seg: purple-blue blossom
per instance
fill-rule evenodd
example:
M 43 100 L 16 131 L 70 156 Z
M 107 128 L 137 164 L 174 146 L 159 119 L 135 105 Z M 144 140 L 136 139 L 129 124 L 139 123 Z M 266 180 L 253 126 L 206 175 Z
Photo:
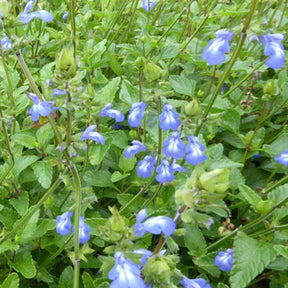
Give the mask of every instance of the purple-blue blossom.
M 231 271 L 233 264 L 233 249 L 229 249 L 224 252 L 225 251 L 220 251 L 216 257 L 215 258 L 215 265 L 219 267 L 220 269 L 220 270 L 228 272 L 229 271 Z
M 20 14 L 19 21 L 26 24 L 28 23 L 35 18 L 38 18 L 42 20 L 42 21 L 49 22 L 53 20 L 54 19 L 53 15 L 49 12 L 45 10 L 41 10 L 33 12 L 28 13 L 32 8 L 33 10 L 34 2 L 33 0 L 29 1 L 28 1 L 25 7 L 23 12 Z
M 180 133 L 176 131 L 177 132 L 173 132 L 171 137 L 165 140 L 163 144 L 163 151 L 164 155 L 168 158 L 171 157 L 175 159 L 181 159 L 185 154 L 185 145 L 183 141 L 182 141 L 180 137 Z
M 154 167 L 156 163 L 156 159 L 152 156 L 145 156 L 143 160 L 139 161 L 136 169 L 137 171 L 137 175 L 143 178 L 147 178 L 151 176 L 154 170 Z
M 141 249 L 134 250 L 133 253 L 135 254 L 142 255 L 142 258 L 140 259 L 141 265 L 142 263 L 141 267 L 145 265 L 148 258 L 151 258 L 149 257 L 153 256 L 153 252 L 150 251 L 146 249 L 140 248 Z M 160 254 L 161 256 L 165 254 L 166 252 L 166 250 L 162 250 L 159 252 L 159 256 Z
M 269 34 L 268 32 L 268 34 L 261 36 L 260 39 L 261 43 L 265 45 L 264 51 L 264 55 L 266 56 L 270 56 L 265 62 L 266 65 L 271 68 L 275 69 L 279 69 L 283 66 L 285 65 L 285 52 L 284 47 L 281 41 L 283 41 L 285 37 L 281 34 L 279 33 L 273 34 Z
M 274 157 L 274 160 L 278 162 L 280 164 L 284 165 L 288 165 L 288 150 L 287 150 L 284 152 L 280 153 L 280 155 Z
M 83 244 L 89 241 L 90 237 L 90 233 L 91 229 L 84 221 L 84 216 L 81 216 L 79 220 L 79 243 L 82 244 Z M 73 225 L 72 229 L 75 237 L 75 227 Z
M 222 63 L 226 61 L 226 57 L 224 53 L 229 53 L 230 49 L 230 42 L 232 39 L 234 35 L 231 31 L 228 31 L 224 29 L 221 29 L 215 33 L 216 38 L 209 41 L 208 44 L 203 51 L 202 56 L 202 60 L 207 60 L 207 63 L 211 65 L 217 65 Z
M 181 286 L 182 284 L 184 288 L 211 288 L 210 284 L 207 283 L 205 279 L 199 278 L 194 279 L 190 279 L 184 276 L 182 280 L 180 282 Z
M 3 36 L 4 34 L 4 38 L 2 38 L 1 42 L 1 46 L 3 50 L 3 51 L 12 49 L 12 44 L 8 36 L 6 36 L 8 35 L 4 33 Z
M 173 171 L 173 173 L 177 171 L 178 172 L 186 172 L 185 168 L 176 162 L 176 160 L 174 159 L 171 165 L 171 167 Z
M 148 232 L 155 235 L 160 235 L 158 234 L 164 233 L 165 236 L 171 236 L 174 232 L 176 228 L 176 226 L 175 222 L 171 218 L 164 216 L 157 216 L 148 218 L 144 223 L 143 221 L 147 218 L 147 214 L 146 209 L 143 209 L 137 214 L 136 219 L 136 223 L 134 229 L 134 236 L 138 237 L 142 237 L 146 232 Z
M 69 14 L 69 12 L 67 11 L 63 14 L 62 19 L 65 21 L 66 20 Z
M 101 144 L 102 145 L 106 144 L 105 143 L 105 140 L 103 136 L 99 133 L 95 131 L 96 127 L 96 125 L 92 125 L 88 127 L 87 127 L 85 131 L 83 133 L 80 139 L 82 141 L 84 141 L 88 139 L 92 140 Z
M 186 152 L 185 159 L 188 163 L 192 165 L 196 165 L 204 162 L 207 158 L 207 156 L 202 152 L 205 150 L 205 146 L 198 141 L 198 137 L 192 135 L 187 137 L 188 141 L 188 144 L 186 145 L 185 152 Z
M 142 1 L 143 5 L 143 9 L 144 8 L 146 12 L 150 12 L 153 7 L 157 4 L 155 1 L 149 0 L 144 0 Z
M 71 222 L 71 218 L 73 214 L 72 212 L 66 212 L 56 217 L 56 229 L 57 233 L 63 236 L 68 235 L 71 231 L 72 226 Z
M 160 164 L 156 169 L 157 176 L 156 174 L 156 180 L 160 183 L 164 183 L 168 182 L 168 183 L 173 181 L 175 177 L 173 173 L 174 173 L 174 171 L 170 165 L 168 160 L 164 159 L 162 159 Z
M 61 95 L 66 95 L 66 91 L 65 90 L 61 90 L 56 88 L 53 90 L 52 98 L 53 97 Z
M 30 114 L 33 121 L 38 121 L 39 117 L 39 116 L 46 117 L 51 114 L 53 109 L 58 109 L 53 106 L 53 102 L 49 101 L 40 101 L 38 97 L 34 94 L 33 93 L 29 93 L 28 92 L 29 96 L 33 102 L 34 103 L 32 107 L 30 108 L 29 113 Z
M 135 155 L 139 152 L 142 151 L 146 151 L 146 148 L 144 144 L 137 140 L 133 140 L 132 143 L 133 145 L 127 148 L 126 149 L 124 152 L 124 156 L 129 159 L 133 156 L 131 155 Z
M 115 119 L 115 122 L 122 122 L 125 118 L 125 117 L 120 111 L 113 109 L 111 109 L 112 104 L 110 103 L 109 103 L 101 110 L 100 115 L 102 117 L 108 116 L 109 117 Z
M 146 288 L 146 285 L 144 281 L 141 277 L 141 271 L 139 266 L 128 259 L 125 259 L 124 254 L 121 252 L 116 252 L 114 256 L 116 262 L 112 269 L 110 271 L 108 275 L 109 280 L 112 280 L 112 283 L 110 284 L 110 288 L 130 288 L 134 287 L 141 288 Z
M 141 122 L 144 117 L 144 111 L 147 107 L 149 105 L 143 102 L 138 102 L 133 104 L 129 112 L 128 121 L 129 125 L 132 127 L 139 127 L 141 124 Z
M 164 103 L 163 112 L 160 114 L 159 119 L 160 123 L 159 125 L 162 130 L 169 131 L 170 129 L 175 130 L 177 130 L 180 125 L 179 114 L 173 110 L 173 109 L 172 105 L 166 103 L 165 105 Z

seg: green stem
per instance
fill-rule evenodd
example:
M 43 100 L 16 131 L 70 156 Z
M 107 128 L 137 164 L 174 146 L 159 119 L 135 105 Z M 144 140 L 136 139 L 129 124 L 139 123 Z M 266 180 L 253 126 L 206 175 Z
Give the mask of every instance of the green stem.
M 75 0 L 70 0 L 70 4 L 71 24 L 71 38 L 73 47 L 73 51 L 74 59 L 76 59 L 76 28 L 75 15 L 75 11 L 76 5 Z
M 274 175 L 283 167 L 279 164 L 270 175 L 265 182 L 265 186 L 267 186 L 267 185 L 274 176 Z
M 67 109 L 67 122 L 66 137 L 67 147 L 68 149 L 71 144 L 72 126 L 72 124 L 71 105 L 71 96 L 70 91 L 67 90 L 67 101 L 66 105 Z M 67 82 L 66 88 L 68 88 L 68 84 Z
M 0 245 L 1 244 L 4 242 L 20 228 L 21 228 L 40 207 L 50 196 L 55 190 L 62 181 L 62 177 L 59 176 L 57 179 L 48 190 L 37 203 L 37 204 L 30 209 L 26 215 L 21 218 L 17 224 L 16 223 L 12 230 L 4 236 L 3 237 L 0 241 Z

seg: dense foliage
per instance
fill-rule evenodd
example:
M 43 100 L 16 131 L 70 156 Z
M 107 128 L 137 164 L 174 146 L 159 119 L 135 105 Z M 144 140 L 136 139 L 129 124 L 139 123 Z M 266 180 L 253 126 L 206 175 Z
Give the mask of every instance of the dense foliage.
M 0 0 L 1 51 L 0 72 L 0 229 L 0 288 L 34 288 L 38 287 L 61 288 L 98 287 L 139 288 L 194 287 L 200 288 L 288 287 L 288 174 L 288 137 L 287 120 L 288 77 L 285 62 L 286 32 L 288 28 L 287 1 L 152 0 L 65 0 Z

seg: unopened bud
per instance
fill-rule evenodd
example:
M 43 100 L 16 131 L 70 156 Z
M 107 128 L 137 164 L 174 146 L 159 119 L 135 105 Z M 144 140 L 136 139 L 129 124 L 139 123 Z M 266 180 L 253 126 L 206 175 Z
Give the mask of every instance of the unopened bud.
M 151 62 L 149 62 L 145 65 L 144 70 L 144 75 L 146 79 L 146 80 L 150 81 L 154 81 L 160 78 L 162 75 L 163 70 L 158 66 L 155 64 Z
M 190 116 L 194 116 L 199 115 L 199 114 L 201 111 L 199 104 L 197 99 L 193 99 L 193 100 L 189 102 L 189 103 L 184 106 L 184 111 L 186 115 Z
M 277 91 L 276 84 L 275 86 L 275 81 L 273 80 L 271 81 L 267 81 L 264 86 L 263 90 L 264 94 L 275 95 Z
M 75 75 L 76 71 L 76 65 L 73 53 L 73 50 L 69 49 L 68 51 L 68 49 L 64 47 L 60 52 L 56 60 L 56 67 L 59 72 L 60 73 L 64 75 L 62 76 L 72 77 Z

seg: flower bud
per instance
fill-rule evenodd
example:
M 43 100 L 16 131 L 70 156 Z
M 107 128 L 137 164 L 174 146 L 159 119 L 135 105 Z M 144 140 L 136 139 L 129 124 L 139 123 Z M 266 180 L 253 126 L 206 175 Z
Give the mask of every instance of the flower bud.
M 11 5 L 8 1 L 4 0 L 0 0 L 0 11 L 4 17 L 7 17 L 9 15 L 10 5 Z
M 261 201 L 257 203 L 256 208 L 257 211 L 262 214 L 266 214 L 270 212 L 273 208 L 273 203 L 269 200 L 261 200 Z M 274 204 L 275 206 L 275 203 Z
M 148 62 L 144 67 L 144 75 L 147 81 L 154 81 L 160 78 L 162 75 L 163 70 L 158 66 L 155 64 L 151 62 Z
M 143 57 L 137 57 L 136 61 L 135 62 L 136 69 L 137 67 L 139 70 L 143 69 L 143 68 L 145 64 L 145 58 Z
M 264 86 L 263 90 L 264 94 L 275 95 L 277 91 L 276 84 L 275 86 L 275 81 L 273 80 L 271 81 L 267 81 Z
M 229 176 L 231 172 L 231 170 L 227 168 L 223 168 L 219 169 L 216 169 L 209 172 L 205 172 L 201 175 L 200 180 L 202 187 L 206 190 L 211 193 L 215 192 L 218 193 L 223 193 L 230 187 L 229 180 Z
M 75 75 L 76 71 L 76 65 L 72 49 L 68 50 L 65 46 L 60 52 L 57 57 L 56 62 L 56 67 L 59 72 L 60 73 L 65 77 L 72 77 Z
M 189 116 L 195 116 L 200 114 L 201 110 L 197 99 L 194 99 L 187 104 L 185 104 L 184 109 L 185 114 Z

